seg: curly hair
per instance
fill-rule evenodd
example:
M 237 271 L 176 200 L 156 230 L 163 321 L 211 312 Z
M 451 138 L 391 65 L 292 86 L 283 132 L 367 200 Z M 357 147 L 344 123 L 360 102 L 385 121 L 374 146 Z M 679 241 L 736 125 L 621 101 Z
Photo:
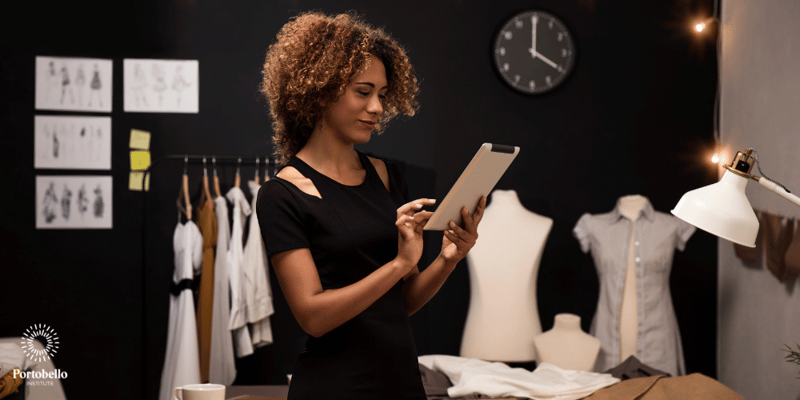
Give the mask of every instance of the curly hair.
M 323 116 L 329 105 L 335 101 L 354 76 L 364 71 L 370 58 L 374 56 L 383 62 L 387 73 L 388 90 L 382 104 L 384 110 L 374 131 L 379 135 L 391 119 L 401 113 L 413 117 L 418 107 L 416 96 L 419 90 L 417 77 L 403 47 L 380 28 L 375 28 L 363 21 L 354 12 L 330 16 L 317 12 L 307 12 L 293 18 L 281 28 L 274 43 L 269 46 L 263 68 L 260 90 L 268 100 L 274 133 L 272 137 L 278 162 L 283 165 L 306 144 L 314 128 Z

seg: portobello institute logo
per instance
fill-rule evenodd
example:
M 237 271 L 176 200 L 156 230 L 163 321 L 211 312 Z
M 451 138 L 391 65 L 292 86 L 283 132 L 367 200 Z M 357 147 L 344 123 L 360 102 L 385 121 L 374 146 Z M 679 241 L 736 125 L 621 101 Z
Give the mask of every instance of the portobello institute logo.
M 23 335 L 22 349 L 27 358 L 35 362 L 41 362 L 46 361 L 54 357 L 59 347 L 59 338 L 56 332 L 50 326 L 43 324 L 35 324 L 27 329 Z M 37 349 L 33 343 L 38 339 L 44 345 L 44 349 Z

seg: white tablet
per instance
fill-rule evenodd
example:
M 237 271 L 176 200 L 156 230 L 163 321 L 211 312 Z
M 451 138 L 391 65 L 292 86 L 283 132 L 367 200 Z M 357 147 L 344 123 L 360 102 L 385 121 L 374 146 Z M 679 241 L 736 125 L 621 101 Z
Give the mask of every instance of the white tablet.
M 484 143 L 440 204 L 425 226 L 424 230 L 440 231 L 449 229 L 450 220 L 463 227 L 461 212 L 462 207 L 466 206 L 471 215 L 476 209 L 480 198 L 489 194 L 520 151 L 518 146 L 513 146 Z

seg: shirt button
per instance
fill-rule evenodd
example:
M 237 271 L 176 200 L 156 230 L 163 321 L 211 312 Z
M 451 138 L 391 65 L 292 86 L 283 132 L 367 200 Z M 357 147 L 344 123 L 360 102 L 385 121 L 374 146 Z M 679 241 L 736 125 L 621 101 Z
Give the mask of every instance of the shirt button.
M 636 263 L 639 263 L 640 261 L 640 257 L 636 257 L 635 259 Z
M 635 241 L 635 246 L 639 246 L 640 242 L 639 244 L 639 241 Z

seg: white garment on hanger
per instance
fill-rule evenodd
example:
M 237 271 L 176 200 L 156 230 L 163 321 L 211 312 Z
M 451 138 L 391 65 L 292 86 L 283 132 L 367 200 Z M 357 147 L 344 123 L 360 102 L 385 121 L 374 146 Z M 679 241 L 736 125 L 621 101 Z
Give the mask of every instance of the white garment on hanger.
M 219 196 L 214 199 L 218 234 L 216 251 L 214 285 L 214 293 L 212 313 L 212 323 L 209 377 L 210 383 L 223 384 L 229 387 L 234 382 L 236 375 L 236 369 L 232 336 L 228 327 L 230 319 L 230 294 L 228 272 L 228 250 L 230 238 L 230 228 L 228 220 L 228 210 L 226 198 Z
M 262 238 L 256 210 L 256 203 L 260 184 L 250 180 L 248 185 L 252 195 L 252 203 L 248 236 L 243 255 L 242 270 L 245 280 L 245 295 L 247 306 L 247 315 L 250 326 L 251 338 L 254 346 L 259 347 L 272 343 L 272 333 L 269 318 L 274 312 L 267 270 L 268 266 L 265 247 Z
M 231 304 L 230 319 L 228 328 L 233 331 L 236 356 L 240 358 L 254 353 L 251 338 L 247 328 L 247 309 L 245 283 L 245 278 L 242 265 L 243 257 L 243 228 L 244 218 L 252 212 L 241 189 L 234 186 L 229 191 L 226 196 L 233 205 L 233 224 L 228 255 L 229 277 L 231 285 Z
M 426 355 L 419 357 L 419 363 L 432 370 L 444 373 L 454 385 L 447 390 L 449 397 L 455 398 L 475 394 L 480 394 L 492 397 L 522 397 L 538 400 L 576 400 L 587 396 L 604 387 L 621 381 L 609 374 L 561 369 L 551 364 L 541 362 L 533 372 L 520 368 L 512 368 L 503 362 L 491 362 L 470 358 L 445 355 Z
M 162 375 L 159 396 L 159 400 L 171 400 L 173 395 L 173 388 L 200 382 L 199 350 L 197 332 L 194 302 L 191 288 L 186 288 L 177 295 L 171 294 L 170 301 L 168 335 L 166 354 Z M 178 224 L 175 230 L 173 240 L 175 266 L 173 276 L 173 284 L 178 284 L 185 279 L 193 279 L 195 270 L 200 268 L 202 263 L 203 247 L 203 238 L 198 228 L 191 220 L 184 224 Z

